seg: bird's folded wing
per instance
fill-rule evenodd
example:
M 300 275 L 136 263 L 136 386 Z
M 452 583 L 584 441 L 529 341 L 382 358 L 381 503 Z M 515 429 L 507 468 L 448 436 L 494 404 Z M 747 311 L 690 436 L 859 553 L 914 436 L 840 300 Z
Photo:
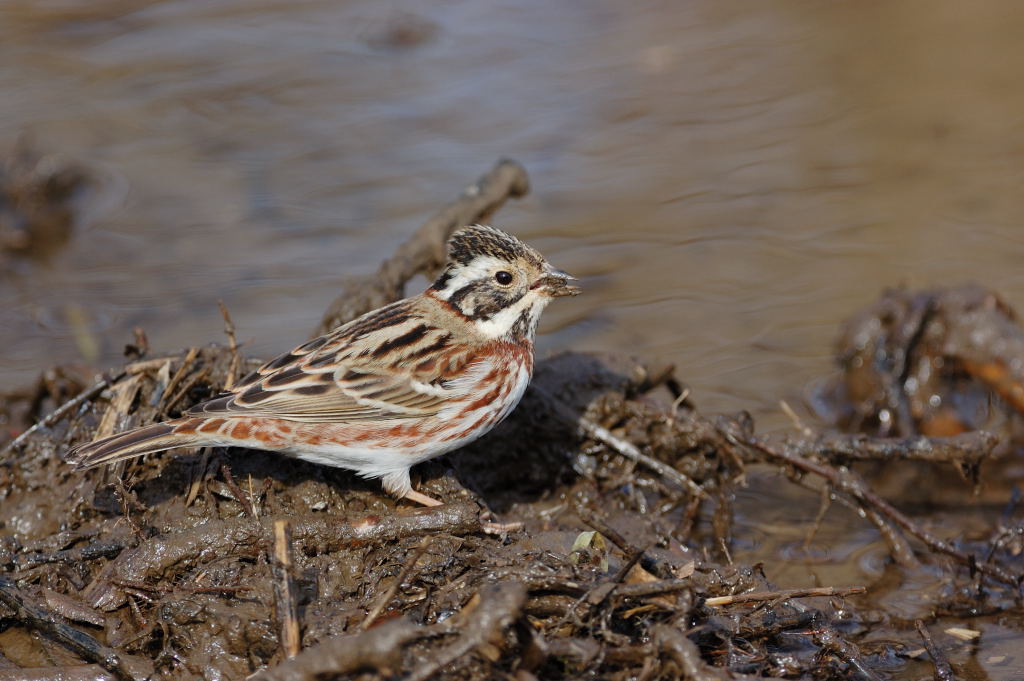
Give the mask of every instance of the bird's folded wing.
M 241 385 L 235 391 L 194 407 L 186 415 L 211 417 L 250 416 L 308 422 L 338 423 L 401 418 L 420 418 L 438 413 L 457 390 L 418 381 L 408 376 L 391 374 L 381 369 L 345 369 L 333 371 L 318 371 L 295 365 Z

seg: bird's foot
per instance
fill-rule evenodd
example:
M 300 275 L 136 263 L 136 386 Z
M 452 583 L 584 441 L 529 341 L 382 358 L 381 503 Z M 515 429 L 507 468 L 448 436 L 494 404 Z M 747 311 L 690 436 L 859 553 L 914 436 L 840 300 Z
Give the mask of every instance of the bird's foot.
M 490 510 L 485 509 L 481 515 L 481 529 L 485 534 L 496 535 L 502 535 L 523 529 L 523 522 L 500 522 L 489 520 L 495 516 Z M 429 507 L 436 507 L 444 503 L 423 493 L 414 490 L 410 490 L 404 494 L 404 498 L 410 501 Z
M 429 507 L 443 505 L 443 502 L 420 492 L 411 489 L 405 493 L 404 498 L 410 501 Z

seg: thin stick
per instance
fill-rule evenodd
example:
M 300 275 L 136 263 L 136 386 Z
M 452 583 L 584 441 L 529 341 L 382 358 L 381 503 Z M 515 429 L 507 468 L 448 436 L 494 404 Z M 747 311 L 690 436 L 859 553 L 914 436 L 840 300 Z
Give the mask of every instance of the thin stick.
M 170 410 L 180 400 L 185 396 L 192 387 L 209 376 L 211 372 L 210 366 L 203 366 L 199 371 L 191 375 L 187 381 L 183 381 L 175 393 L 166 403 L 163 407 L 164 411 Z
M 645 597 L 688 590 L 693 587 L 693 581 L 687 578 L 679 579 L 674 578 L 634 584 L 618 585 L 612 595 L 616 598 Z
M 867 590 L 864 586 L 835 587 L 824 587 L 767 591 L 755 591 L 705 599 L 704 604 L 710 607 L 718 607 L 741 603 L 750 603 L 791 599 L 789 598 L 845 596 L 863 593 Z
M 19 589 L 13 582 L 0 578 L 0 602 L 13 610 L 17 619 L 89 661 L 98 664 L 121 679 L 138 680 L 149 677 L 152 673 L 151 663 L 147 660 L 124 654 L 104 645 L 91 636 L 69 625 Z
M 624 579 L 632 567 L 638 563 L 644 556 L 644 550 L 633 546 L 618 532 L 602 520 L 591 513 L 584 506 L 578 505 L 574 510 L 579 518 L 613 543 L 623 552 L 625 560 L 611 580 L 617 584 Z
M 574 511 L 579 518 L 586 524 L 599 532 L 617 546 L 624 554 L 628 556 L 636 552 L 637 548 L 632 545 L 617 531 L 582 505 L 576 505 Z
M 222 300 L 218 300 L 218 305 L 225 323 L 224 331 L 228 338 L 231 357 L 228 373 L 224 385 L 224 390 L 230 392 L 238 375 L 238 371 L 240 364 L 240 359 L 234 325 L 228 309 Z
M 576 414 L 553 395 L 536 384 L 532 384 L 531 389 L 545 400 L 556 414 L 567 424 L 577 428 L 585 435 L 600 442 L 619 454 L 650 469 L 679 486 L 702 498 L 707 496 L 706 491 L 694 481 L 674 468 L 641 452 L 635 445 L 614 435 L 607 429 L 581 415 Z
M 166 364 L 177 360 L 180 356 L 167 356 L 163 357 L 137 361 L 125 366 L 124 369 L 127 374 L 135 375 L 162 368 Z
M 421 662 L 419 667 L 412 673 L 406 677 L 404 681 L 425 681 L 436 674 L 444 667 L 466 656 L 476 649 L 493 643 L 503 631 L 509 627 L 520 615 L 526 599 L 527 590 L 522 584 L 515 582 L 505 582 L 486 586 L 479 594 L 479 602 L 471 612 L 467 613 L 458 630 L 461 634 L 458 640 L 436 653 L 433 659 Z
M 423 538 L 410 554 L 399 574 L 391 585 L 377 600 L 358 628 L 364 631 L 370 627 L 387 605 L 392 600 L 399 589 L 409 576 L 417 562 L 431 542 L 432 537 L 428 536 Z
M 250 681 L 311 681 L 324 678 L 333 678 L 365 669 L 375 669 L 390 677 L 400 663 L 402 649 L 408 642 L 425 634 L 426 630 L 406 620 L 399 619 L 386 622 L 380 626 L 365 632 L 328 638 L 307 649 L 294 658 L 285 661 L 275 667 L 263 670 L 249 677 Z
M 194 466 L 191 472 L 191 479 L 185 502 L 185 507 L 190 507 L 197 497 L 204 477 L 206 476 L 209 463 L 210 451 L 210 447 L 201 447 L 201 457 L 198 466 Z
M 170 409 L 180 396 L 174 394 L 173 401 L 171 398 L 172 391 L 176 389 L 178 384 L 183 378 L 199 353 L 199 348 L 192 346 L 187 352 L 179 368 L 172 377 L 164 389 L 164 399 L 162 407 L 163 412 Z
M 651 637 L 660 655 L 647 653 L 644 657 L 661 661 L 671 660 L 676 668 L 670 678 L 679 678 L 696 681 L 732 681 L 742 679 L 752 679 L 756 677 L 737 674 L 725 668 L 715 667 L 705 661 L 698 646 L 692 641 L 677 627 L 660 623 L 651 628 Z M 778 681 L 780 680 L 757 676 L 758 681 Z M 662 673 L 659 677 L 666 676 Z
M 21 569 L 32 566 L 49 563 L 68 563 L 72 564 L 96 559 L 102 557 L 115 557 L 126 547 L 126 543 L 122 541 L 111 541 L 107 542 L 97 542 L 78 548 L 65 549 L 52 552 L 36 552 L 16 554 L 13 559 L 15 566 Z
M 815 474 L 825 479 L 836 488 L 854 498 L 860 503 L 871 507 L 920 540 L 933 550 L 950 556 L 963 565 L 973 570 L 977 570 L 1006 584 L 1018 587 L 1022 579 L 989 562 L 979 562 L 974 556 L 958 550 L 948 543 L 920 528 L 902 513 L 867 487 L 861 478 L 853 472 L 845 469 L 842 473 L 830 466 L 775 448 L 756 440 L 751 439 L 747 444 L 765 454 L 771 459 L 784 462 L 798 470 Z M 732 439 L 731 435 L 722 431 L 728 439 Z
M 889 548 L 889 552 L 896 563 L 906 568 L 914 568 L 920 565 L 905 535 L 890 520 L 875 509 L 862 503 L 856 503 L 857 509 L 861 510 L 870 522 L 874 524 Z
M 89 589 L 96 596 L 90 601 L 94 608 L 112 608 L 124 602 L 116 593 L 108 593 L 102 586 L 113 580 L 140 582 L 157 579 L 167 579 L 182 569 L 177 566 L 209 562 L 228 556 L 257 556 L 272 540 L 273 517 L 265 517 L 258 520 L 241 517 L 222 520 L 215 520 L 172 534 L 159 536 L 146 540 L 133 549 L 123 552 L 103 570 Z M 360 520 L 317 513 L 291 518 L 294 538 L 299 544 L 320 552 L 334 551 L 357 542 L 367 543 L 392 541 L 407 536 L 435 532 L 445 532 L 456 535 L 470 534 L 479 530 L 479 508 L 472 504 L 453 504 L 428 509 L 416 510 L 402 516 L 369 514 Z
M 243 508 L 248 517 L 257 519 L 256 513 L 250 498 L 246 496 L 234 479 L 230 469 L 227 464 L 222 463 L 221 468 L 221 472 L 224 477 L 227 484 L 233 495 Z
M 630 572 L 640 561 L 644 556 L 644 549 L 637 548 L 633 553 L 627 555 L 627 559 L 612 578 L 613 582 L 618 583 L 622 582 Z M 641 574 L 648 574 L 645 568 L 641 567 Z
M 119 421 L 127 415 L 132 402 L 137 394 L 142 377 L 138 375 L 133 375 L 111 386 L 111 397 L 108 407 L 104 412 L 96 429 L 91 437 L 98 440 L 114 433 Z
M 634 444 L 613 435 L 609 430 L 581 416 L 575 419 L 576 425 L 588 436 L 604 444 L 614 451 L 652 470 L 667 479 L 688 490 L 697 497 L 706 497 L 706 492 L 694 481 L 670 466 L 641 452 Z
M 373 275 L 350 278 L 343 282 L 342 290 L 328 310 L 314 335 L 320 335 L 368 311 L 401 298 L 405 283 L 417 274 L 424 274 L 429 278 L 445 263 L 445 245 L 449 237 L 456 229 L 485 221 L 509 199 L 525 196 L 529 190 L 529 181 L 525 170 L 517 162 L 503 159 L 473 184 L 466 188 L 455 201 L 443 208 L 426 222 L 385 261 Z
M 930 634 L 926 628 L 922 620 L 918 619 L 915 622 L 915 626 L 935 667 L 933 677 L 935 681 L 957 681 L 952 668 L 945 655 L 936 645 Z
M 295 587 L 292 575 L 292 553 L 291 528 L 288 520 L 279 519 L 274 521 L 274 547 L 272 565 L 275 578 L 274 586 L 278 619 L 281 627 L 280 639 L 286 660 L 295 657 L 301 650 L 300 630 L 297 615 L 297 607 Z
M 257 519 L 259 518 L 259 510 L 256 503 L 257 497 L 253 485 L 253 478 L 251 472 L 248 475 L 248 497 L 253 507 L 254 512 L 253 517 Z
M 90 664 L 88 665 L 71 665 L 47 667 L 0 669 L 0 676 L 6 681 L 114 681 L 115 677 L 98 665 Z
M 104 390 L 124 377 L 126 373 L 122 372 L 113 378 L 105 377 L 101 380 L 66 402 L 22 433 L 0 451 L 0 460 L 15 450 L 20 449 L 28 438 L 40 429 L 51 427 L 60 421 L 71 412 L 79 407 L 83 403 L 96 397 Z
M 794 427 L 805 437 L 809 437 L 813 435 L 813 431 L 803 423 L 799 416 L 786 400 L 780 400 L 779 404 L 782 411 L 789 417 L 792 422 Z
M 811 543 L 819 530 L 827 512 L 831 507 L 831 489 L 826 485 L 822 485 L 819 491 L 820 497 L 819 508 L 814 520 L 805 537 L 802 547 L 802 551 L 806 553 L 810 551 Z
M 846 434 L 828 433 L 809 440 L 810 449 L 831 461 L 872 460 L 890 461 L 895 460 L 919 460 L 933 462 L 949 462 L 967 466 L 975 466 L 991 456 L 999 441 L 999 437 L 987 431 L 972 431 L 948 437 L 928 437 L 920 436 L 900 438 L 880 438 L 859 434 Z

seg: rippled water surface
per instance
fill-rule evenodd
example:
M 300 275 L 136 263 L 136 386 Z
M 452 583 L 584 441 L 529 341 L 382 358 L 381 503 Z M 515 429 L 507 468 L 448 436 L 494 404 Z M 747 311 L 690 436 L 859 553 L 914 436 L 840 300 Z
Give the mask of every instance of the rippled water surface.
M 344 274 L 369 271 L 424 219 L 504 155 L 522 161 L 532 177 L 533 193 L 499 212 L 497 223 L 535 243 L 555 264 L 584 277 L 586 295 L 552 305 L 543 322 L 542 354 L 566 348 L 626 351 L 672 361 L 704 410 L 750 409 L 764 428 L 785 426 L 778 399 L 798 401 L 808 382 L 830 370 L 831 343 L 841 321 L 889 285 L 940 286 L 974 279 L 1001 291 L 1011 304 L 1024 305 L 1024 191 L 1024 6 L 1014 1 L 861 3 L 762 2 L 447 2 L 123 1 L 7 0 L 0 10 L 0 146 L 28 133 L 41 151 L 80 160 L 103 180 L 86 221 L 66 248 L 45 264 L 21 264 L 0 275 L 0 376 L 7 387 L 27 382 L 52 362 L 82 359 L 69 321 L 80 316 L 101 342 L 100 365 L 115 365 L 133 326 L 143 326 L 156 349 L 170 350 L 223 338 L 216 300 L 224 299 L 251 354 L 266 355 L 291 347 L 311 333 Z
M 1016 263 L 1022 247 L 1024 112 L 1024 53 L 1019 48 L 1024 9 L 1010 1 L 976 7 L 957 3 L 590 3 L 150 2 L 11 2 L 0 10 L 0 142 L 29 132 L 41 150 L 81 160 L 105 175 L 104 207 L 49 266 L 28 266 L 3 277 L 0 373 L 7 383 L 25 382 L 53 361 L 76 359 L 67 308 L 79 306 L 104 344 L 101 363 L 113 364 L 131 326 L 143 325 L 157 348 L 172 349 L 221 337 L 217 299 L 225 300 L 252 352 L 265 355 L 295 344 L 314 326 L 344 273 L 368 271 L 418 223 L 501 156 L 517 157 L 532 174 L 533 194 L 499 213 L 498 223 L 536 242 L 558 265 L 585 276 L 586 296 L 551 306 L 541 347 L 628 350 L 673 361 L 705 409 L 746 409 L 781 425 L 776 402 L 827 370 L 837 323 L 888 285 L 930 286 L 975 279 L 995 287 L 1014 302 L 1024 299 L 1024 276 Z

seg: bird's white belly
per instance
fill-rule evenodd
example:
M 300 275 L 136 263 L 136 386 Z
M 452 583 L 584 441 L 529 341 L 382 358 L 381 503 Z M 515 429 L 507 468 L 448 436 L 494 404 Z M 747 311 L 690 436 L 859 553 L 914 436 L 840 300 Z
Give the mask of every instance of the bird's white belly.
M 508 382 L 508 389 L 502 392 L 495 401 L 480 406 L 469 411 L 465 410 L 467 403 L 472 403 L 478 393 L 472 391 L 466 398 L 455 400 L 427 422 L 421 423 L 422 435 L 398 438 L 390 445 L 386 438 L 368 442 L 364 445 L 348 444 L 335 440 L 316 445 L 305 443 L 288 447 L 284 451 L 298 458 L 320 464 L 348 469 L 365 478 L 376 478 L 407 469 L 416 464 L 437 457 L 466 445 L 485 434 L 509 415 L 522 399 L 531 378 L 530 366 L 523 362 L 517 362 L 515 378 Z M 469 428 L 475 424 L 480 424 L 460 436 L 451 437 L 457 430 Z M 402 425 L 401 421 L 395 420 L 386 424 Z

